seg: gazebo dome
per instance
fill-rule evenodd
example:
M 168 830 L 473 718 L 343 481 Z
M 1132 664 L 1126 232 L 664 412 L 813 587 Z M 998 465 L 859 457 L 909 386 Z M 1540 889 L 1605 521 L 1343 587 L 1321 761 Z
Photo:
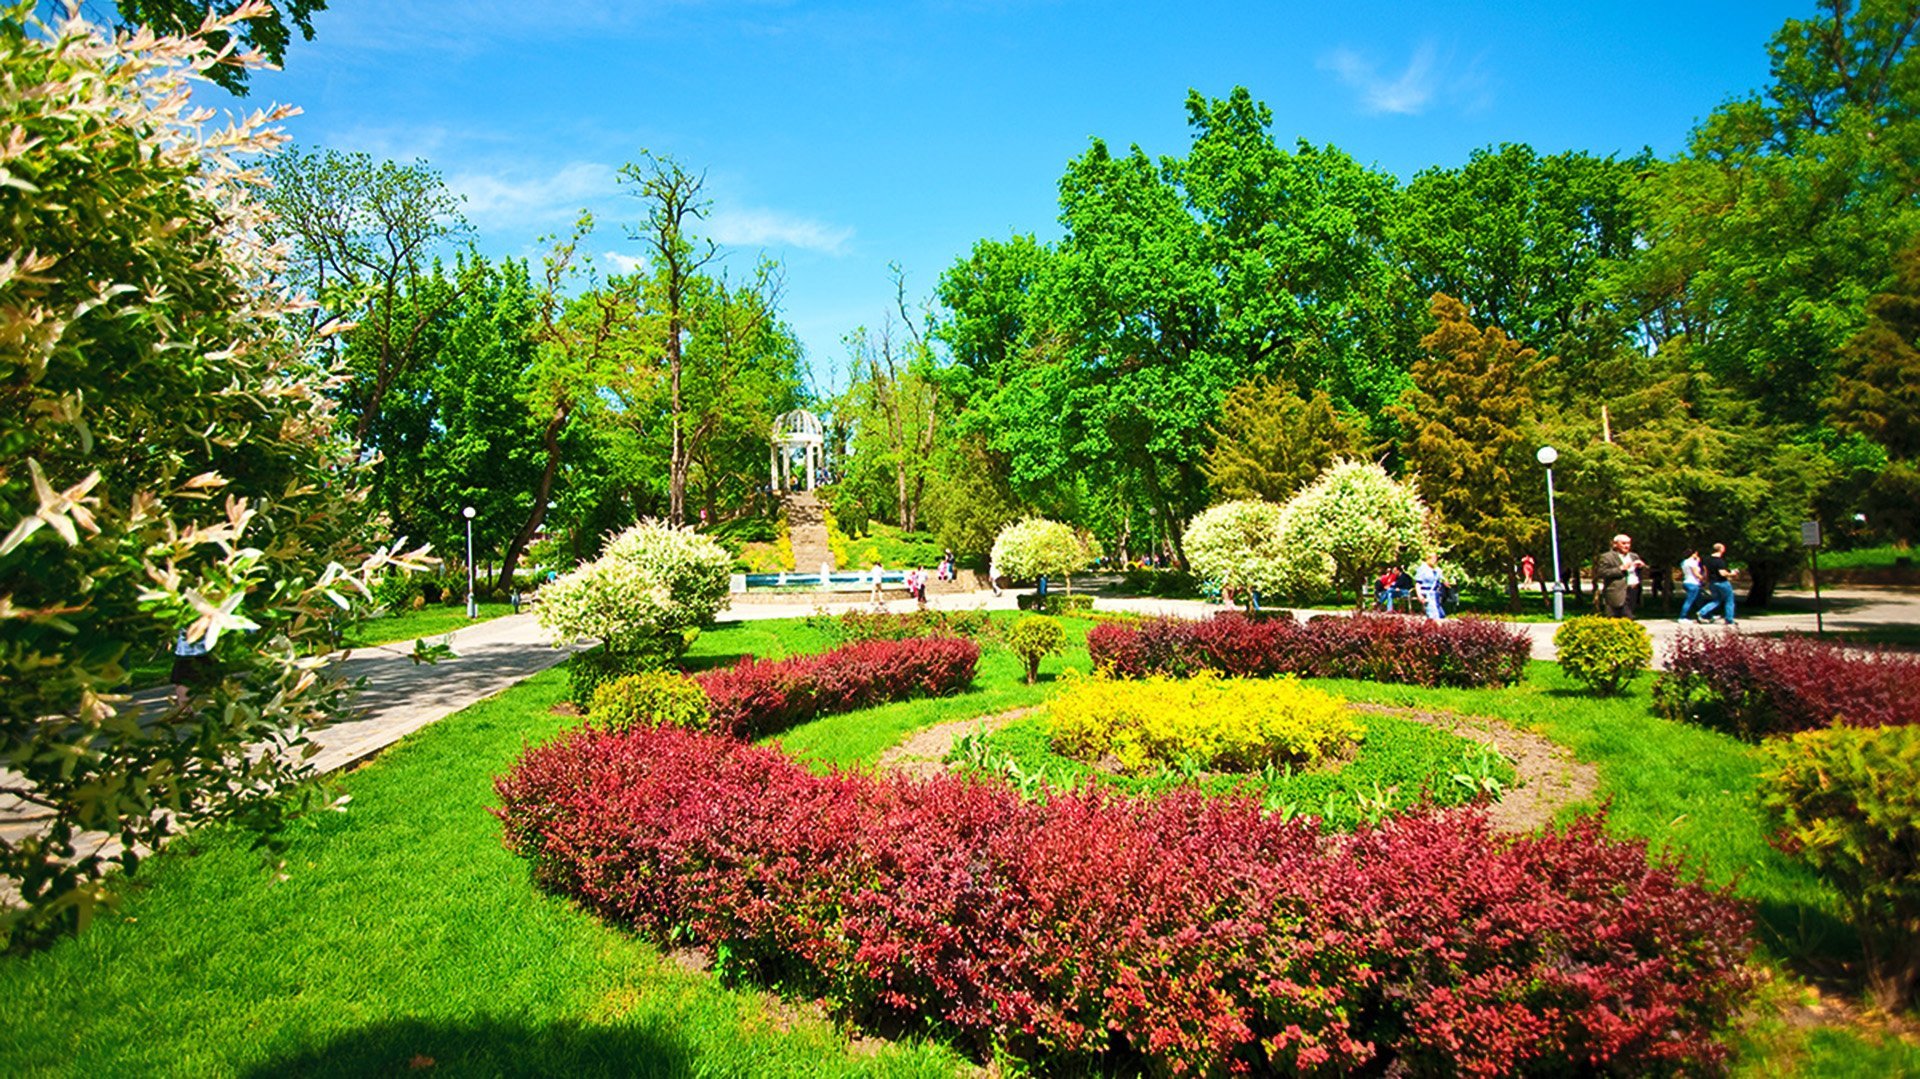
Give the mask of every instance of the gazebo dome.
M 795 409 L 783 414 L 774 421 L 772 436 L 776 443 L 794 444 L 817 443 L 824 441 L 824 428 L 819 418 L 805 409 Z

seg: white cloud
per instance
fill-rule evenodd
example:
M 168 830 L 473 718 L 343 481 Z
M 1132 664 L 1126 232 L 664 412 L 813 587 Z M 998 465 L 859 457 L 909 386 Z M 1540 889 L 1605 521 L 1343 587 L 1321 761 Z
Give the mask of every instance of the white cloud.
M 631 274 L 646 268 L 648 263 L 644 257 L 630 255 L 610 250 L 602 253 L 600 257 L 621 274 Z
M 833 255 L 842 254 L 853 235 L 852 229 L 763 208 L 724 206 L 713 209 L 704 224 L 704 231 L 716 242 L 732 246 L 766 246 L 798 248 Z
M 617 191 L 614 168 L 596 162 L 571 162 L 546 175 L 529 175 L 500 172 L 463 171 L 446 176 L 447 187 L 464 198 L 463 213 L 478 226 L 504 229 L 518 227 L 564 227 L 579 210 L 591 204 L 601 202 Z
M 1405 68 L 1393 75 L 1383 75 L 1374 61 L 1349 48 L 1338 48 L 1322 59 L 1320 66 L 1334 72 L 1344 84 L 1358 92 L 1362 108 L 1367 112 L 1417 115 L 1426 110 L 1442 87 L 1443 79 L 1435 48 L 1431 43 L 1423 43 L 1415 49 Z

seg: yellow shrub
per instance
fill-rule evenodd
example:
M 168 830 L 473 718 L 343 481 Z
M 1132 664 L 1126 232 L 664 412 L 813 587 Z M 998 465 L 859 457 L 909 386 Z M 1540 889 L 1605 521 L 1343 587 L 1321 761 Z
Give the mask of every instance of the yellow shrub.
M 1072 678 L 1066 689 L 1049 704 L 1050 740 L 1056 752 L 1088 762 L 1112 755 L 1128 773 L 1151 772 L 1162 766 L 1185 764 L 1215 771 L 1255 771 L 1269 764 L 1315 762 L 1329 751 L 1358 739 L 1363 728 L 1348 713 L 1341 698 L 1301 684 L 1292 677 L 1252 680 L 1222 678 L 1209 672 L 1182 679 L 1153 677 L 1141 680 L 1116 680 L 1100 674 Z

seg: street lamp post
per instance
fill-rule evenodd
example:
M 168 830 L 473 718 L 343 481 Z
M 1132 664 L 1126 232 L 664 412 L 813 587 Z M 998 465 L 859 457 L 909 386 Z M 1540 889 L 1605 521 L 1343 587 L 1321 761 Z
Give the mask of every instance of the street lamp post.
M 475 577 L 473 535 L 473 522 L 476 512 L 475 507 L 467 506 L 461 512 L 466 521 L 468 582 L 466 607 L 469 620 L 477 619 L 477 606 L 475 596 Z
M 1554 620 L 1559 621 L 1564 618 L 1563 603 L 1564 578 L 1562 574 L 1557 535 L 1557 520 L 1552 470 L 1551 466 L 1558 458 L 1557 450 L 1550 446 L 1543 446 L 1537 451 L 1536 458 L 1545 467 L 1549 508 L 1554 580 L 1552 591 L 1553 598 Z

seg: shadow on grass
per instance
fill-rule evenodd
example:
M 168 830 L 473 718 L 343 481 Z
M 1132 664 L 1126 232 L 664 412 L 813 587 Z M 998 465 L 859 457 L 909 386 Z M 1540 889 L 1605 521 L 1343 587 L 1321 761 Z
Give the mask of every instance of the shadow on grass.
M 1756 902 L 1756 937 L 1801 978 L 1843 995 L 1855 998 L 1866 990 L 1861 968 L 1862 954 L 1858 937 L 1850 925 L 1830 912 L 1790 901 L 1763 900 Z
M 711 670 L 731 667 L 743 660 L 761 658 L 749 652 L 741 652 L 716 655 L 683 656 L 677 664 L 683 672 L 690 674 Z
M 312 1076 L 403 1076 L 419 1074 L 480 1074 L 502 1076 L 689 1076 L 702 1073 L 692 1052 L 685 1046 L 648 1031 L 563 1022 L 532 1028 L 518 1021 L 483 1017 L 464 1023 L 405 1020 L 378 1022 L 342 1035 L 317 1048 L 264 1061 L 241 1074 L 249 1077 Z

